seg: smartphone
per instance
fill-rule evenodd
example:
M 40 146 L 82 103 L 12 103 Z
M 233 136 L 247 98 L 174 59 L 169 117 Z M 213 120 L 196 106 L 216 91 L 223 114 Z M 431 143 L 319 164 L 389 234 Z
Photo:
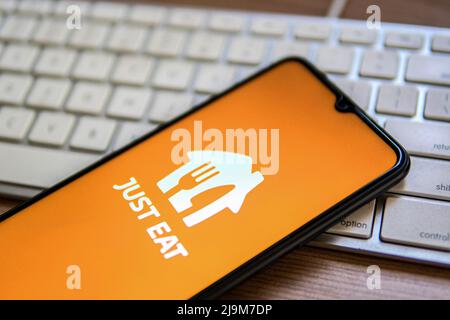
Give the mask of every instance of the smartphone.
M 343 217 L 400 181 L 408 171 L 409 159 L 405 150 L 323 74 L 306 61 L 299 58 L 287 58 L 272 65 L 194 108 L 188 112 L 4 214 L 0 224 L 0 299 L 168 299 L 211 298 L 220 294 L 288 251 L 311 240 Z

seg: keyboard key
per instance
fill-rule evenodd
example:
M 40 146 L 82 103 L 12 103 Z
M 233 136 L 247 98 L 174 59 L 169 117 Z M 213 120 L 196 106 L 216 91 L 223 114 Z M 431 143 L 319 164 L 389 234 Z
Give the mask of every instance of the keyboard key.
M 446 89 L 429 89 L 427 93 L 424 115 L 426 118 L 445 121 L 450 121 L 450 90 Z
M 17 9 L 18 12 L 24 14 L 33 14 L 42 15 L 46 14 L 51 13 L 53 5 L 52 1 L 48 0 L 38 0 L 40 1 L 32 0 L 22 0 L 19 5 Z
M 415 87 L 394 85 L 381 85 L 379 90 L 378 99 L 376 107 L 376 112 L 382 113 L 405 116 L 411 117 L 415 115 L 417 107 L 418 95 L 418 91 Z
M 446 85 L 450 85 L 450 57 L 440 56 L 432 56 L 416 55 L 412 55 L 409 59 L 407 67 L 406 76 L 406 81 L 418 82 L 422 82 L 434 84 Z
M 262 18 L 256 18 L 252 23 L 250 28 L 252 33 L 260 35 L 271 36 L 283 36 L 287 31 L 288 26 L 286 21 L 280 19 Z
M 286 42 L 282 41 L 284 42 L 278 42 L 275 46 L 273 53 L 273 60 L 277 60 L 288 56 L 297 56 L 307 58 L 309 52 L 309 48 L 308 44 L 299 42 Z
M 29 136 L 29 140 L 33 143 L 41 144 L 56 147 L 62 147 L 67 140 L 70 134 L 75 123 L 75 116 L 67 114 L 51 112 L 41 112 L 34 125 L 31 131 Z
M 373 219 L 375 207 L 375 201 L 371 201 L 371 202 L 365 205 L 348 216 L 339 220 L 341 221 L 326 231 L 328 233 L 354 237 L 366 239 L 370 238 L 372 231 Z
M 0 143 L 0 154 L 6 154 L 9 156 L 2 158 L 2 164 L 0 167 L 0 181 L 34 187 L 43 188 L 47 188 L 85 167 L 99 158 L 97 156 L 75 152 L 70 152 L 62 150 L 55 150 L 38 147 L 20 145 L 8 143 Z M 33 165 L 30 165 L 30 159 L 33 159 Z
M 33 81 L 31 76 L 26 75 L 8 74 L 4 73 L 0 75 L 0 103 L 11 104 L 23 104 L 27 93 L 32 84 Z
M 363 56 L 362 65 L 361 64 L 360 75 L 362 76 L 380 78 L 392 79 L 396 77 L 399 65 L 399 58 L 397 53 L 389 51 L 366 51 Z
M 0 3 L 0 12 L 7 13 L 9 13 L 15 10 L 18 4 L 18 1 L 14 0 L 2 0 Z
M 28 97 L 27 101 L 27 105 L 38 108 L 52 109 L 54 110 L 58 109 L 62 109 L 63 104 L 70 90 L 71 86 L 71 81 L 64 79 L 38 78 L 35 82 L 33 87 Z
M 24 139 L 34 119 L 35 113 L 31 110 L 24 109 L 15 107 L 2 107 L 0 110 L 0 139 L 4 139 L 8 140 L 19 141 Z M 8 158 L 8 156 L 2 156 L 2 163 L 4 158 Z
M 90 151 L 102 152 L 106 151 L 109 145 L 116 126 L 116 122 L 112 120 L 102 119 L 91 117 L 86 116 L 81 118 L 76 129 L 74 134 L 71 140 L 70 145 L 72 148 L 85 150 Z
M 115 142 L 114 147 L 114 151 L 122 147 L 136 139 L 152 131 L 159 126 L 155 124 L 148 124 L 129 122 L 124 122 L 121 126 L 120 130 Z
M 87 114 L 97 115 L 101 113 L 107 101 L 111 91 L 111 87 L 106 84 L 101 84 L 86 82 L 79 82 L 76 83 L 67 103 L 67 110 L 78 113 Z
M 154 31 L 150 38 L 150 40 L 146 51 L 151 54 L 156 56 L 167 57 L 174 57 L 180 54 L 185 42 L 186 38 L 186 34 L 182 31 L 170 30 L 159 29 Z
M 143 56 L 127 55 L 120 56 L 116 67 L 112 75 L 111 79 L 114 83 L 136 85 L 143 85 L 148 82 L 150 76 L 154 66 L 154 63 L 152 59 Z
M 261 63 L 265 53 L 266 49 L 266 43 L 262 40 L 251 38 L 235 38 L 232 42 L 228 54 L 228 61 L 234 63 L 251 64 L 255 65 Z
M 218 13 L 212 15 L 209 22 L 209 28 L 215 31 L 235 33 L 240 31 L 244 28 L 245 22 L 245 18 L 234 14 Z
M 181 28 L 190 29 L 194 29 L 198 28 L 202 26 L 205 20 L 206 16 L 204 12 L 199 10 L 187 9 L 174 9 L 171 14 L 169 18 L 168 24 L 171 26 Z
M 409 33 L 403 32 L 387 32 L 385 40 L 385 46 L 388 47 L 400 48 L 409 49 L 420 49 L 423 45 L 423 38 L 422 34 Z
M 448 35 L 435 35 L 432 40 L 432 46 L 431 46 L 433 51 L 440 52 L 450 53 L 450 34 Z
M 107 111 L 107 115 L 110 116 L 120 118 L 135 120 L 142 118 L 150 102 L 152 95 L 152 91 L 147 88 L 136 88 L 130 87 L 120 86 L 116 87 L 109 107 Z
M 320 69 L 326 72 L 332 73 L 343 74 L 347 74 L 351 69 L 353 62 L 354 53 L 352 48 L 340 47 L 321 47 L 319 50 L 317 60 L 317 64 Z
M 367 110 L 370 102 L 370 98 L 372 89 L 370 83 L 363 81 L 355 81 L 339 79 L 334 81 L 339 88 L 352 99 L 353 99 L 358 106 L 365 110 Z
M 128 6 L 124 4 L 107 2 L 97 2 L 92 6 L 91 13 L 91 18 L 109 21 L 114 22 L 120 20 L 124 18 L 128 10 Z
M 63 45 L 66 41 L 69 34 L 69 30 L 66 26 L 66 21 L 62 19 L 51 19 L 47 18 L 42 20 L 36 32 L 33 37 L 33 41 L 40 44 L 47 45 Z
M 233 67 L 222 65 L 203 65 L 200 70 L 194 87 L 197 92 L 206 93 L 216 93 L 221 91 L 232 84 L 235 76 L 235 70 Z
M 76 51 L 68 49 L 62 48 L 44 48 L 41 54 L 35 67 L 35 71 L 37 74 L 44 75 L 63 77 L 68 77 L 74 62 L 77 56 Z
M 164 8 L 148 5 L 136 5 L 132 7 L 128 19 L 128 21 L 135 23 L 147 26 L 156 26 L 161 24 L 165 19 L 168 11 Z
M 108 53 L 102 52 L 82 52 L 73 72 L 73 76 L 78 79 L 90 80 L 103 81 L 107 79 L 109 75 L 115 59 L 114 55 Z
M 149 119 L 154 122 L 160 123 L 167 122 L 187 111 L 191 108 L 193 102 L 193 98 L 191 95 L 183 93 L 163 92 L 158 92 L 150 110 Z
M 405 147 L 408 152 L 415 155 L 434 157 L 444 159 L 450 159 L 450 127 L 443 124 L 423 123 L 395 120 L 387 120 L 385 127 L 386 130 Z
M 305 23 L 298 25 L 294 33 L 296 38 L 304 39 L 324 41 L 325 40 L 329 37 L 331 30 L 330 26 L 326 24 L 314 23 Z
M 387 198 L 384 212 L 381 238 L 383 241 L 410 245 L 427 248 L 450 251 L 450 204 L 446 203 L 426 200 L 398 198 Z
M 352 43 L 356 44 L 369 45 L 374 43 L 376 39 L 377 35 L 377 34 L 376 30 L 373 30 L 365 28 L 359 28 L 347 27 L 342 29 L 342 31 L 340 35 L 340 41 L 344 43 Z
M 135 52 L 139 51 L 142 47 L 146 36 L 146 28 L 138 26 L 122 25 L 117 25 L 113 30 L 111 35 L 107 44 L 107 48 L 113 51 L 120 52 Z
M 74 5 L 80 8 L 81 15 L 82 17 L 86 17 L 90 14 L 91 3 L 88 2 L 83 0 L 77 1 L 79 0 L 60 0 L 55 3 L 55 8 L 54 12 L 56 16 L 63 16 L 67 17 L 68 13 L 67 12 L 67 8 Z
M 182 90 L 186 89 L 192 77 L 193 69 L 193 64 L 187 62 L 173 61 L 164 61 L 159 63 L 156 73 L 153 79 L 153 86 L 159 88 L 165 89 Z
M 190 58 L 195 59 L 204 60 L 208 60 L 213 61 L 219 59 L 222 53 L 225 38 L 221 35 L 212 34 L 212 33 L 201 32 L 194 34 L 190 40 L 186 55 Z
M 83 22 L 83 25 L 81 29 L 76 29 L 72 30 L 72 35 L 68 44 L 76 48 L 87 49 L 96 49 L 102 47 L 109 32 L 110 28 L 109 24 L 97 22 Z
M 0 60 L 0 69 L 5 70 L 11 71 L 26 72 L 30 72 L 34 63 L 34 62 L 38 55 L 39 51 L 37 47 L 29 45 L 23 44 L 10 44 L 5 48 Z
M 412 157 L 411 158 L 411 167 L 409 173 L 405 179 L 390 190 L 392 192 L 409 195 L 426 197 L 435 199 L 450 200 L 450 161 Z
M 31 38 L 31 36 L 35 28 L 37 22 L 36 18 L 29 16 L 8 16 L 3 23 L 2 27 L 0 30 L 0 40 L 10 40 L 25 41 Z

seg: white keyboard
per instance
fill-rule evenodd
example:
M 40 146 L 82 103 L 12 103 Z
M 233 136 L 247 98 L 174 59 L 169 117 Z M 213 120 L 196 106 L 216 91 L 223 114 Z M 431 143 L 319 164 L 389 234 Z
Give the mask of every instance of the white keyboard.
M 66 7 L 74 1 L 0 0 L 0 193 L 9 197 L 28 198 L 106 154 L 187 110 L 197 103 L 283 56 L 294 55 L 305 57 L 322 69 L 346 92 L 405 146 L 412 156 L 411 172 L 405 180 L 386 194 L 357 211 L 314 241 L 312 245 L 381 255 L 450 267 L 450 29 L 382 23 L 382 30 L 368 30 L 365 22 L 329 18 L 233 11 L 109 3 L 76 2 L 82 10 L 82 29 L 70 31 L 66 26 Z

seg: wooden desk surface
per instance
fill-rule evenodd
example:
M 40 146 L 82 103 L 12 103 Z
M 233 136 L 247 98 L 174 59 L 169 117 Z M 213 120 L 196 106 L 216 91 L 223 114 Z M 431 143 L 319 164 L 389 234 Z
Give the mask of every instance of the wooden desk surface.
M 306 247 L 301 249 L 296 249 L 224 295 L 225 299 L 320 299 L 324 298 L 349 299 L 416 299 L 443 298 L 450 299 L 450 270 L 446 269 L 368 256 L 345 253 L 315 248 Z M 389 21 L 450 27 L 448 16 L 450 9 L 450 1 L 443 0 L 348 0 L 341 17 L 357 19 L 366 18 L 365 10 L 369 4 L 378 4 L 382 12 L 382 21 Z M 167 0 L 159 3 L 172 3 L 242 9 L 296 13 L 314 15 L 325 15 L 332 0 L 316 0 L 312 1 L 290 0 Z M 378 265 L 381 269 L 381 290 L 368 290 L 366 284 L 367 275 L 366 270 L 369 265 Z M 0 212 L 12 207 L 16 202 L 0 198 Z M 138 2 L 151 2 L 142 0 Z

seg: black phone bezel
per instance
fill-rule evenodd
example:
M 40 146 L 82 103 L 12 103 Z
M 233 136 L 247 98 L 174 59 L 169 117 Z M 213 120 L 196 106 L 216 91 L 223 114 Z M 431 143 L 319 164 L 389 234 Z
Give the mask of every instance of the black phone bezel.
M 1 222 L 63 187 L 133 147 L 177 122 L 181 119 L 196 112 L 234 90 L 284 63 L 294 61 L 303 65 L 336 95 L 336 101 L 343 102 L 347 106 L 344 111 L 336 109 L 336 112 L 353 112 L 363 121 L 394 150 L 397 156 L 397 162 L 390 170 L 352 194 L 345 198 L 310 221 L 263 251 L 245 263 L 193 296 L 192 299 L 214 298 L 237 284 L 294 248 L 303 245 L 326 230 L 343 217 L 349 214 L 354 210 L 362 206 L 403 179 L 408 172 L 410 164 L 409 156 L 403 147 L 397 142 L 381 127 L 375 122 L 350 98 L 329 80 L 327 76 L 306 60 L 299 57 L 286 57 L 262 69 L 245 79 L 235 84 L 226 90 L 206 100 L 185 113 L 125 146 L 104 157 L 53 186 L 0 215 Z

